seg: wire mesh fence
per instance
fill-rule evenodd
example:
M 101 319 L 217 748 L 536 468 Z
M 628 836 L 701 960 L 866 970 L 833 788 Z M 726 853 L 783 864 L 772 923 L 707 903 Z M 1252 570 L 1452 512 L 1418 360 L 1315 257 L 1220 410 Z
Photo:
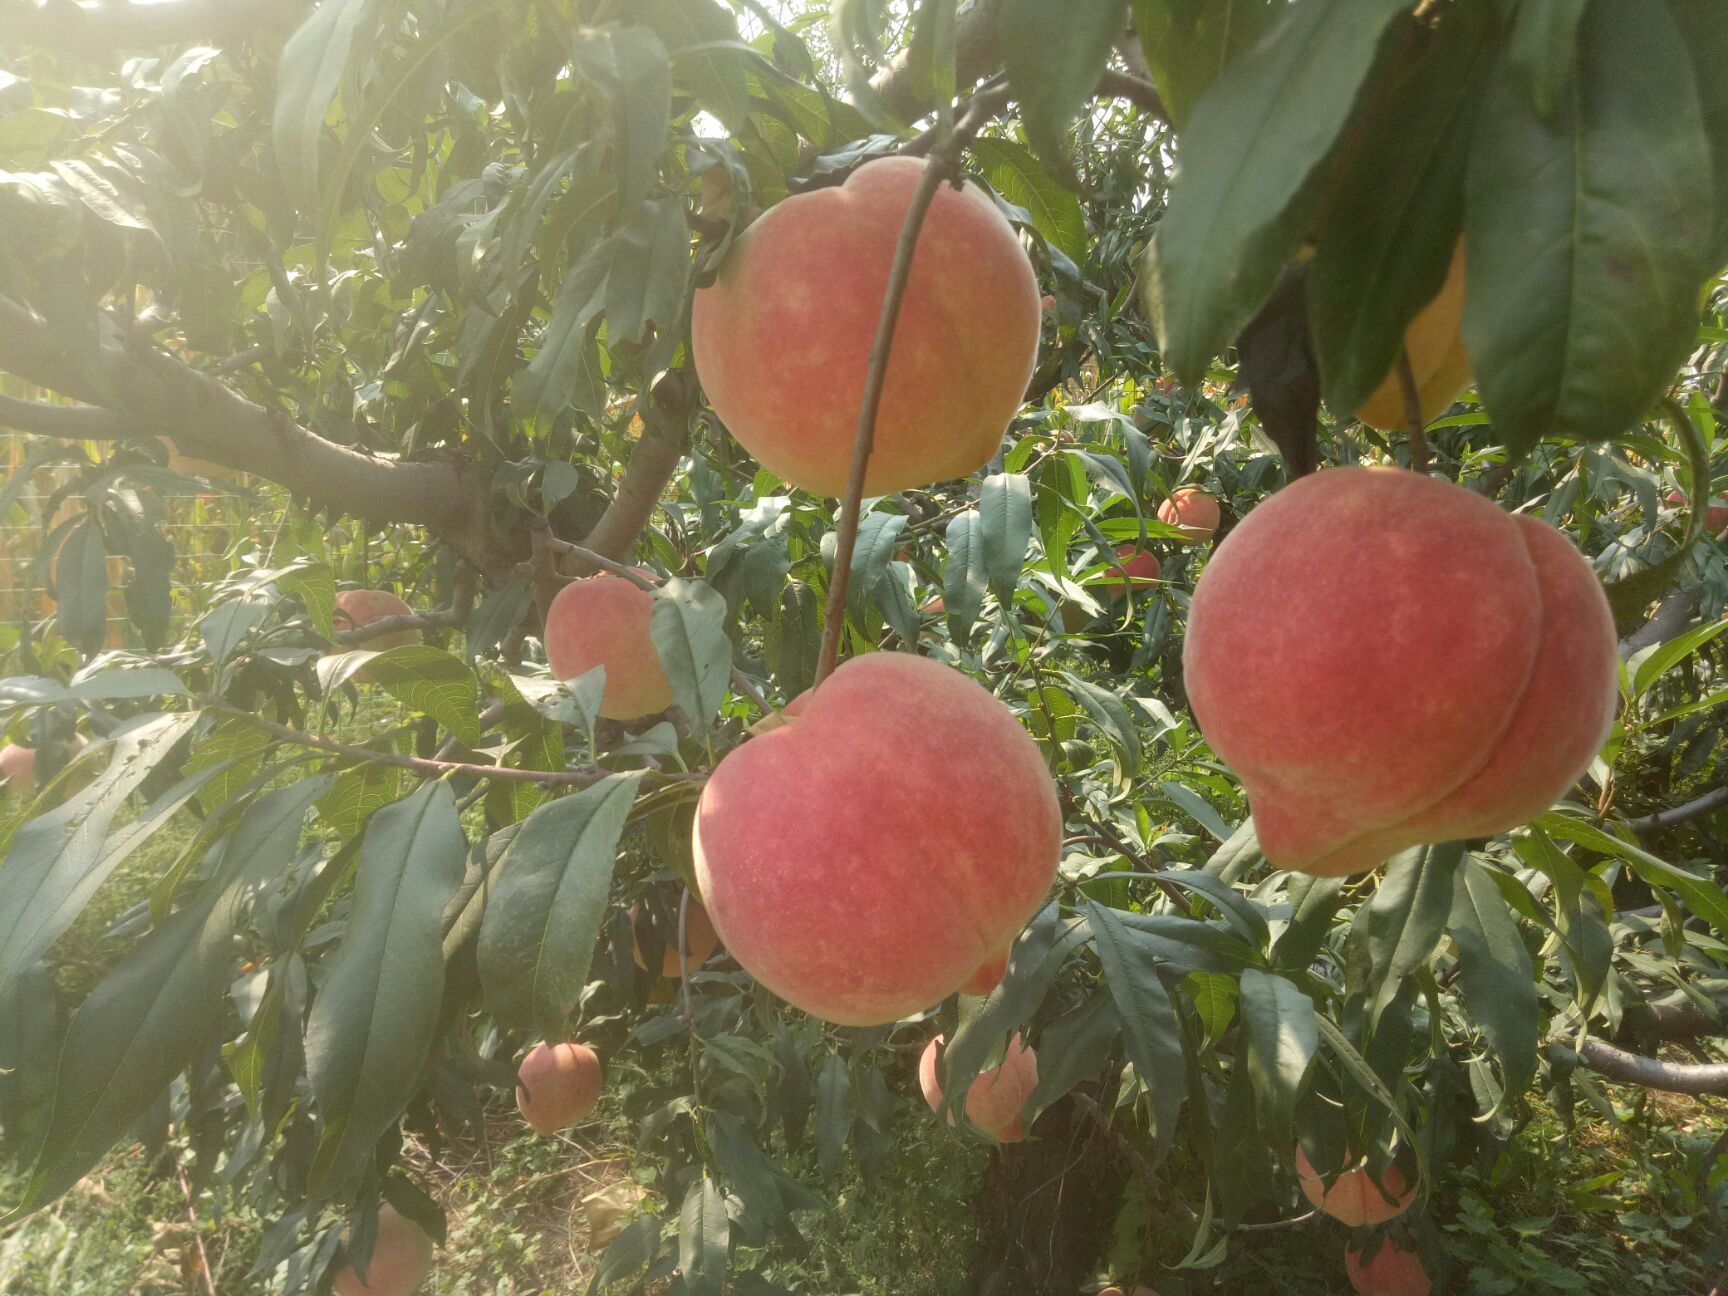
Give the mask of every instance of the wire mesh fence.
M 44 545 L 56 528 L 83 515 L 90 506 L 77 484 L 85 469 L 66 463 L 33 466 L 29 461 L 30 442 L 24 436 L 0 434 L 0 486 L 15 496 L 0 516 L 0 624 L 13 625 L 35 622 L 54 613 L 51 564 L 44 560 Z M 193 591 L 207 587 L 230 570 L 236 546 L 264 546 L 282 518 L 285 507 L 270 489 L 255 490 L 245 477 L 231 483 L 211 479 L 183 484 L 159 482 L 151 487 L 161 504 L 164 515 L 160 529 L 176 553 L 170 587 L 176 612 L 184 612 L 199 602 Z M 138 646 L 139 636 L 128 620 L 123 590 L 129 575 L 127 558 L 113 554 L 106 559 L 108 583 L 105 647 Z M 169 466 L 195 472 L 197 464 L 173 463 Z

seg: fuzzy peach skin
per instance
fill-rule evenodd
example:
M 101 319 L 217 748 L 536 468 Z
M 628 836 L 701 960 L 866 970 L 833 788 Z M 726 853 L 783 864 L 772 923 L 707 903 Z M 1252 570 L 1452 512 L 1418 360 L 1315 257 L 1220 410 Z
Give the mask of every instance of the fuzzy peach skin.
M 674 697 L 652 641 L 653 595 L 620 576 L 602 573 L 572 582 L 557 593 L 548 611 L 543 639 L 551 671 L 558 679 L 572 679 L 602 665 L 607 670 L 600 714 L 611 719 L 628 720 L 659 712 L 671 704 Z
M 700 969 L 718 948 L 719 940 L 705 908 L 692 899 L 685 918 L 685 962 L 691 972 Z M 681 975 L 679 955 L 676 946 L 676 927 L 671 939 L 665 943 L 661 963 L 661 973 L 664 977 L 677 978 Z M 634 960 L 638 967 L 647 968 L 640 942 L 633 933 L 632 951 Z M 628 910 L 634 933 L 643 922 L 637 905 Z
M 576 1124 L 588 1115 L 597 1103 L 602 1084 L 602 1068 L 594 1050 L 580 1044 L 565 1042 L 556 1044 L 539 1044 L 527 1054 L 519 1069 L 519 1084 L 516 1095 L 518 1109 L 529 1125 L 539 1134 L 547 1135 Z
M 842 496 L 846 486 L 868 361 L 900 229 L 926 163 L 896 156 L 868 163 L 840 186 L 815 190 L 780 201 L 736 239 L 713 284 L 695 294 L 692 323 L 693 355 L 699 379 L 720 421 L 753 456 L 782 479 L 819 495 Z M 1038 345 L 1041 307 L 1036 277 L 1015 233 L 983 190 L 942 185 L 923 224 L 894 338 L 864 491 L 875 496 L 966 476 L 994 456 L 1030 381 Z
M 1719 536 L 1728 528 L 1728 502 L 1713 498 L 1708 502 L 1705 525 L 1705 529 L 1709 534 Z M 1668 493 L 1666 500 L 1669 504 L 1685 509 L 1690 507 L 1688 497 L 1678 489 Z
M 986 996 L 999 985 L 1005 976 L 1009 956 L 1005 951 L 999 955 L 988 959 L 977 968 L 959 988 L 960 993 L 972 996 Z
M 34 797 L 37 790 L 36 769 L 37 752 L 35 748 L 14 744 L 0 745 L 0 797 L 25 801 Z M 82 736 L 76 736 L 64 745 L 65 758 L 69 761 L 88 745 Z M 77 780 L 69 779 L 65 787 Z M 90 780 L 85 779 L 83 785 L 87 786 Z
M 356 629 L 388 616 L 411 615 L 415 610 L 395 593 L 379 590 L 347 590 L 339 593 L 334 597 L 333 620 L 335 629 L 339 632 Z M 417 629 L 403 629 L 369 639 L 357 646 L 378 651 L 420 642 L 421 636 Z
M 1364 1263 L 1362 1257 L 1365 1247 L 1347 1243 L 1345 1262 L 1347 1276 L 1356 1296 L 1431 1296 L 1432 1282 L 1416 1253 L 1389 1239 L 1383 1239 L 1373 1258 Z
M 1104 588 L 1105 596 L 1112 600 L 1124 598 L 1130 589 L 1141 590 L 1155 585 L 1161 574 L 1161 565 L 1156 556 L 1130 542 L 1116 547 L 1114 552 L 1121 572 L 1112 567 L 1109 574 L 1110 578 Z
M 1262 850 L 1274 865 L 1326 877 L 1360 872 L 1411 846 L 1506 832 L 1544 811 L 1586 770 L 1608 731 L 1617 697 L 1616 636 L 1607 602 L 1589 565 L 1567 539 L 1537 519 L 1509 514 L 1462 487 L 1392 468 L 1337 468 L 1304 477 L 1256 508 L 1219 547 L 1196 586 L 1183 649 L 1190 706 L 1210 745 L 1244 782 Z
M 1000 1143 L 1022 1142 L 1027 1135 L 1022 1120 L 1023 1108 L 1038 1083 L 1035 1051 L 1024 1044 L 1018 1032 L 1010 1041 L 1001 1064 L 978 1075 L 968 1089 L 965 1104 L 966 1119 Z M 945 1037 L 939 1034 L 929 1042 L 919 1058 L 919 1081 L 924 1097 L 933 1111 L 940 1111 L 943 1098 L 937 1075 L 937 1065 Z
M 1036 744 L 1005 705 L 957 669 L 908 654 L 881 652 L 846 661 L 820 686 L 786 707 L 786 723 L 743 744 L 722 760 L 703 790 L 695 819 L 694 860 L 699 890 L 727 951 L 764 986 L 803 1010 L 841 1025 L 888 1024 L 943 1000 L 1004 952 L 1046 896 L 1055 875 L 1062 822 L 1051 776 Z
M 1405 330 L 1405 349 L 1418 390 L 1424 426 L 1456 401 L 1471 381 L 1471 364 L 1460 333 L 1465 303 L 1465 244 L 1460 238 L 1440 292 L 1415 317 Z M 1403 430 L 1407 424 L 1402 380 L 1396 365 L 1356 414 L 1357 419 L 1381 430 Z
M 1295 1158 L 1300 1188 L 1312 1206 L 1351 1227 L 1383 1223 L 1403 1214 L 1414 1200 L 1415 1192 L 1396 1163 L 1388 1163 L 1378 1183 L 1364 1166 L 1355 1166 L 1336 1175 L 1328 1186 L 1325 1178 L 1313 1165 L 1303 1150 L 1298 1147 Z
M 335 1277 L 332 1290 L 336 1296 L 408 1296 L 419 1288 L 431 1267 L 434 1250 L 431 1238 L 414 1223 L 386 1203 L 379 1211 L 377 1236 L 364 1280 L 352 1266 L 345 1266 Z
M 1220 504 L 1214 496 L 1198 487 L 1179 488 L 1160 505 L 1157 516 L 1160 521 L 1180 528 L 1185 543 L 1203 543 L 1211 538 L 1217 530 L 1221 519 Z

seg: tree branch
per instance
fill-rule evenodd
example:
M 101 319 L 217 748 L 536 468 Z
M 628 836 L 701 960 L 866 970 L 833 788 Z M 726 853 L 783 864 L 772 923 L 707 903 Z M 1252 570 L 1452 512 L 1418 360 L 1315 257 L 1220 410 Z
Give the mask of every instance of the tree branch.
M 180 451 L 272 480 L 321 506 L 382 522 L 417 523 L 428 527 L 489 576 L 502 577 L 519 556 L 520 544 L 499 534 L 492 523 L 486 483 L 478 468 L 457 453 L 441 459 L 406 460 L 368 454 L 328 441 L 281 414 L 256 405 L 215 379 L 152 347 L 103 340 L 76 354 L 68 351 L 47 324 L 16 303 L 0 297 L 0 369 L 84 402 L 136 435 L 171 435 Z
M 1001 62 L 996 39 L 997 17 L 1002 5 L 1001 0 L 966 0 L 955 15 L 955 38 L 956 87 L 963 92 L 997 69 Z M 922 84 L 911 65 L 908 50 L 897 57 L 872 80 L 872 88 L 891 112 L 905 122 L 913 122 L 936 107 L 929 87 Z
M 57 405 L 0 395 L 0 425 L 27 433 L 76 440 L 113 440 L 125 437 L 127 432 L 120 419 L 109 410 L 87 405 Z
M 1628 819 L 1626 824 L 1636 831 L 1643 832 L 1683 823 L 1702 816 L 1728 804 L 1728 785 L 1724 785 L 1680 805 L 1647 815 Z
M 1691 619 L 1693 607 L 1693 595 L 1678 586 L 1665 594 L 1652 618 L 1620 643 L 1620 653 L 1623 660 L 1645 648 L 1671 640 L 1684 630 Z
M 634 449 L 616 495 L 584 542 L 585 548 L 617 563 L 627 557 L 659 505 L 661 495 L 686 451 L 690 415 L 700 397 L 692 369 L 668 372 L 652 387 L 644 410 L 644 431 Z
M 1658 1091 L 1693 1095 L 1728 1096 L 1728 1064 L 1676 1064 L 1624 1051 L 1597 1039 L 1586 1038 L 1576 1047 L 1575 1056 L 1580 1064 L 1610 1080 Z M 1551 1048 L 1571 1050 L 1565 1042 L 1556 1042 Z
M 216 703 L 206 708 L 241 721 L 278 739 L 350 759 L 407 769 L 428 777 L 467 776 L 496 781 L 535 783 L 544 786 L 584 786 L 593 784 L 608 776 L 610 771 L 595 769 L 587 770 L 541 771 L 413 757 L 338 741 L 277 724 L 242 708 Z M 706 781 L 706 774 L 667 774 L 650 771 L 644 775 L 644 786 L 653 787 L 673 783 Z

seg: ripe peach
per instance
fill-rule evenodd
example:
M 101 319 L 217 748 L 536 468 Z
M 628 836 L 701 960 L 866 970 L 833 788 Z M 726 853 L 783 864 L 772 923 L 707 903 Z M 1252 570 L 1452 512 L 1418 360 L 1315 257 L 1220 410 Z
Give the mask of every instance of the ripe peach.
M 653 643 L 651 630 L 654 596 L 619 575 L 601 574 L 571 582 L 558 592 L 548 610 L 543 640 L 551 669 L 556 678 L 568 680 L 604 665 L 606 676 L 600 714 L 610 719 L 629 720 L 664 710 L 674 699 Z
M 1120 573 L 1113 566 L 1110 570 L 1108 582 L 1104 587 L 1104 593 L 1111 601 L 1125 598 L 1130 588 L 1140 590 L 1154 586 L 1161 574 L 1161 564 L 1154 554 L 1130 542 L 1117 546 L 1114 552 L 1120 567 Z
M 713 954 L 719 942 L 706 909 L 692 898 L 685 919 L 685 963 L 692 972 L 702 967 Z M 662 976 L 672 978 L 680 977 L 680 965 L 674 928 L 671 938 L 665 944 L 662 959 Z M 637 966 L 646 969 L 647 965 L 638 940 L 633 936 L 632 953 Z M 639 927 L 641 921 L 638 906 L 631 906 L 629 916 L 634 927 Z
M 1035 1051 L 1024 1044 L 1018 1032 L 1010 1041 L 1001 1064 L 978 1075 L 967 1091 L 965 1113 L 970 1122 L 999 1142 L 1022 1142 L 1026 1136 L 1022 1120 L 1023 1107 L 1038 1083 Z M 943 1100 L 937 1074 L 937 1064 L 945 1036 L 939 1035 L 930 1040 L 920 1057 L 919 1080 L 924 1097 L 933 1111 L 939 1111 Z
M 520 1067 L 516 1099 L 519 1110 L 530 1126 L 539 1134 L 546 1135 L 577 1124 L 591 1112 L 598 1100 L 602 1083 L 601 1065 L 595 1051 L 581 1044 L 567 1042 L 555 1044 L 539 1044 L 527 1054 Z
M 1203 543 L 1211 538 L 1219 526 L 1221 515 L 1219 500 L 1203 489 L 1186 486 L 1177 490 L 1159 506 L 1158 515 L 1160 522 L 1180 527 L 1184 543 Z
M 1384 1223 L 1404 1213 L 1414 1199 L 1415 1191 L 1395 1162 L 1387 1165 L 1379 1181 L 1360 1163 L 1336 1175 L 1328 1187 L 1325 1176 L 1316 1170 L 1303 1150 L 1298 1147 L 1295 1159 L 1301 1191 L 1313 1206 L 1350 1227 Z
M 335 595 L 333 610 L 333 625 L 337 632 L 353 630 L 385 617 L 412 614 L 414 609 L 396 594 L 380 590 L 361 589 L 342 591 Z M 326 650 L 325 656 L 354 649 L 378 651 L 421 642 L 421 633 L 416 628 L 385 633 L 350 646 L 339 646 Z M 359 683 L 372 683 L 372 677 L 368 669 L 363 667 L 352 676 Z
M 37 752 L 35 748 L 13 744 L 0 745 L 0 796 L 25 802 L 34 797 L 37 791 L 36 768 Z M 76 736 L 65 744 L 65 757 L 68 761 L 87 745 L 83 736 Z
M 1618 663 L 1613 618 L 1591 567 L 1564 536 L 1533 517 L 1506 514 L 1480 495 L 1442 481 L 1391 468 L 1338 468 L 1303 477 L 1255 509 L 1219 547 L 1196 586 L 1183 649 L 1191 710 L 1215 752 L 1243 779 L 1262 850 L 1276 866 L 1329 877 L 1359 872 L 1413 845 L 1491 835 L 1523 824 L 1567 791 L 1597 753 L 1614 713 Z
M 1359 1296 L 1430 1296 L 1432 1281 L 1416 1253 L 1389 1239 L 1382 1239 L 1374 1256 L 1364 1264 L 1361 1258 L 1365 1248 L 1348 1243 L 1345 1258 L 1346 1273 L 1353 1289 Z
M 1705 529 L 1709 534 L 1719 536 L 1728 528 L 1728 502 L 1720 499 L 1711 499 L 1708 504 L 1705 523 Z M 1682 492 L 1676 489 L 1665 496 L 1668 503 L 1684 509 L 1689 507 L 1688 497 Z
M 884 1025 L 954 994 L 988 960 L 1000 956 L 1043 900 L 1055 875 L 1062 825 L 1053 782 L 1037 745 L 1006 706 L 957 669 L 908 654 L 879 652 L 844 662 L 821 686 L 786 707 L 786 723 L 727 754 L 704 788 L 695 817 L 694 860 L 698 885 L 718 933 L 733 957 L 768 989 L 810 1013 L 842 1025 Z
M 868 360 L 902 223 L 927 163 L 895 156 L 865 164 L 841 186 L 815 190 L 780 201 L 738 237 L 712 285 L 695 293 L 692 323 L 694 366 L 717 416 L 746 449 L 780 478 L 815 493 L 837 497 L 845 491 Z M 865 486 L 866 495 L 879 495 L 966 476 L 993 457 L 1030 381 L 1039 338 L 1041 298 L 1031 265 L 1011 227 L 981 189 L 943 184 L 925 219 L 894 338 Z
M 376 1240 L 364 1280 L 351 1265 L 345 1265 L 336 1275 L 333 1285 L 334 1296 L 408 1296 L 418 1288 L 431 1268 L 434 1249 L 431 1238 L 416 1224 L 387 1204 L 380 1207 Z
M 1000 984 L 1006 973 L 1008 954 L 1004 952 L 987 960 L 976 968 L 972 974 L 959 988 L 960 993 L 973 996 L 983 996 L 988 994 Z
M 1457 243 L 1444 285 L 1434 299 L 1420 311 L 1406 328 L 1404 341 L 1419 395 L 1424 426 L 1448 408 L 1471 382 L 1471 367 L 1461 334 L 1465 297 L 1465 260 L 1463 239 Z M 1395 431 L 1406 428 L 1405 403 L 1401 377 L 1396 365 L 1355 415 L 1361 421 L 1382 430 Z

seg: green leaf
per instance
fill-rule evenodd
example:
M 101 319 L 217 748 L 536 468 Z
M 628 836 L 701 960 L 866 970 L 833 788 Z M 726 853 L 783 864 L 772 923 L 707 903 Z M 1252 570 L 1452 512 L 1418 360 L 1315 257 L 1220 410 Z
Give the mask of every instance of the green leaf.
M 54 597 L 57 607 L 57 623 L 61 635 L 87 656 L 101 650 L 106 634 L 108 581 L 107 572 L 107 553 L 101 529 L 93 516 L 88 516 L 69 531 L 59 549 L 52 567 Z
M 1291 911 L 1288 923 L 1272 947 L 1273 967 L 1281 972 L 1301 972 L 1308 968 L 1325 942 L 1335 915 L 1343 900 L 1345 878 L 1319 878 L 1293 873 L 1285 883 Z
M 248 812 L 224 847 L 217 873 L 192 900 L 140 940 L 91 991 L 72 1020 L 60 1058 L 53 1106 L 38 1155 L 17 1205 L 0 1223 L 16 1219 L 63 1193 L 95 1165 L 159 1099 L 177 1073 L 193 1063 L 220 1022 L 234 958 L 233 941 L 240 918 L 259 890 L 277 879 L 295 853 L 305 813 L 329 780 L 316 777 L 264 794 Z
M 848 578 L 848 607 L 856 612 L 866 606 L 884 579 L 909 520 L 904 514 L 879 512 L 867 513 L 860 519 Z M 831 563 L 838 547 L 836 533 L 831 532 L 824 536 L 824 558 Z
M 1159 1159 L 1172 1142 L 1185 1092 L 1185 1062 L 1181 1030 L 1172 1001 L 1158 973 L 1158 959 L 1154 948 L 1143 942 L 1116 911 L 1087 900 L 1082 910 L 1090 921 L 1097 951 L 1121 1022 L 1127 1053 L 1151 1103 L 1152 1129 Z
M 722 1296 L 726 1274 L 729 1243 L 729 1223 L 724 1195 L 711 1179 L 705 1175 L 692 1182 L 684 1198 L 680 1213 L 679 1265 L 683 1281 L 682 1290 L 689 1296 Z
M 613 139 L 613 164 L 618 174 L 621 206 L 628 210 L 648 195 L 655 180 L 659 157 L 665 148 L 671 120 L 671 71 L 666 48 L 650 28 L 639 26 L 582 29 L 572 51 L 573 66 L 578 75 L 598 86 L 607 104 Z
M 1535 1074 L 1539 1025 L 1538 994 L 1530 957 L 1507 901 L 1482 864 L 1467 856 L 1462 862 L 1448 929 L 1458 946 L 1459 985 L 1467 1011 L 1501 1061 L 1504 1094 L 1521 1095 Z
M 606 1249 L 601 1258 L 588 1289 L 589 1296 L 593 1296 L 649 1263 L 658 1249 L 664 1224 L 658 1215 L 642 1215 L 628 1223 Z
M 84 702 L 190 695 L 190 691 L 174 672 L 158 667 L 114 667 L 75 677 L 66 692 L 68 698 Z
M 1032 152 L 1010 138 L 987 136 L 974 140 L 968 151 L 990 186 L 1007 201 L 1027 211 L 1038 234 L 1052 246 L 1078 264 L 1083 264 L 1088 256 L 1089 238 L 1084 211 L 1078 196 L 1050 175 Z
M 605 919 L 619 840 L 636 795 L 641 774 L 613 774 L 591 787 L 542 806 L 525 820 L 509 847 L 485 911 L 477 949 L 479 976 L 489 1010 L 507 1026 L 532 1027 L 549 1040 L 562 1038 L 587 981 L 594 947 Z
M 1182 784 L 1169 780 L 1164 780 L 1159 784 L 1162 796 L 1178 807 L 1219 842 L 1227 841 L 1233 834 L 1233 830 L 1200 794 Z
M 1022 474 L 1003 473 L 987 477 L 982 485 L 978 507 L 982 560 L 991 588 L 1004 606 L 1012 603 L 1030 542 L 1033 523 L 1030 480 Z
M 1001 0 L 997 22 L 997 43 L 1027 138 L 1052 172 L 1067 181 L 1076 181 L 1067 153 L 1067 131 L 1089 101 L 1125 23 L 1128 0 L 1071 0 L 1059 5 L 1045 0 Z
M 908 48 L 907 71 L 918 88 L 919 96 L 946 110 L 956 94 L 956 18 L 957 0 L 921 0 L 913 17 L 912 35 Z
M 1409 6 L 1404 0 L 1303 0 L 1255 48 L 1233 63 L 1197 106 L 1181 142 L 1182 166 L 1147 258 L 1147 301 L 1167 362 L 1185 385 L 1197 385 L 1211 362 L 1258 312 L 1307 235 L 1322 194 L 1318 185 L 1378 53 L 1386 27 Z
M 1624 861 L 1648 884 L 1680 895 L 1694 914 L 1710 923 L 1718 933 L 1728 935 L 1728 897 L 1717 883 L 1687 872 L 1630 843 L 1569 815 L 1549 812 L 1535 820 L 1534 825 L 1549 834 Z
M 407 791 L 411 775 L 401 767 L 376 764 L 365 764 L 347 770 L 338 776 L 330 792 L 320 799 L 317 808 L 321 818 L 344 839 L 356 835 L 373 812 L 400 799 Z
M 1508 48 L 1509 59 L 1528 101 L 1540 117 L 1550 121 L 1556 116 L 1563 92 L 1575 71 L 1579 28 L 1587 0 L 1541 0 L 1519 4 Z
M 387 649 L 367 659 L 364 666 L 372 680 L 412 710 L 426 714 L 468 746 L 478 746 L 481 737 L 478 723 L 479 685 L 473 670 L 459 658 L 432 645 L 410 644 Z
M 307 1182 L 315 1196 L 345 1195 L 369 1165 L 378 1139 L 394 1124 L 420 1085 L 443 997 L 442 915 L 463 877 L 467 848 L 449 784 L 427 783 L 408 798 L 376 812 L 369 821 L 359 854 L 355 893 L 341 945 L 329 964 L 306 1025 L 306 1065 L 321 1120 L 320 1139 Z
M 830 1055 L 818 1077 L 816 1089 L 816 1143 L 819 1165 L 824 1179 L 833 1182 L 837 1176 L 842 1154 L 850 1136 L 854 1117 L 849 1069 L 845 1057 L 837 1052 Z
M 650 324 L 658 325 L 663 332 L 678 332 L 691 268 L 690 237 L 684 204 L 680 199 L 653 199 L 642 203 L 635 217 L 598 248 L 595 254 L 606 262 L 604 302 L 608 341 L 617 343 L 639 340 Z
M 1680 661 L 1728 630 L 1728 620 L 1716 620 L 1697 625 L 1671 640 L 1641 651 L 1626 662 L 1632 677 L 1631 693 L 1634 698 L 1642 698 L 1664 674 Z
M 982 522 L 977 510 L 967 510 L 951 519 L 945 533 L 947 556 L 944 568 L 944 601 L 950 633 L 957 643 L 966 643 L 981 612 L 987 585 L 986 569 L 983 557 Z
M 730 678 L 733 648 L 725 632 L 726 607 L 724 598 L 703 581 L 675 578 L 662 585 L 656 593 L 652 618 L 652 639 L 676 701 L 699 730 L 705 734 L 724 701 Z
M 1265 1138 L 1276 1147 L 1288 1147 L 1295 1142 L 1293 1114 L 1320 1039 L 1313 1001 L 1286 977 L 1250 968 L 1243 971 L 1240 980 L 1240 1008 L 1247 1044 L 1246 1063 L 1253 1082 L 1256 1104 Z
M 1100 1078 L 1122 1032 L 1121 1022 L 1112 995 L 1095 991 L 1077 1011 L 1067 1012 L 1042 1033 L 1038 1043 L 1038 1081 L 1022 1115 L 1028 1129 L 1040 1113 L 1080 1084 Z
M 319 145 L 326 118 L 347 68 L 357 30 L 370 11 L 370 0 L 325 0 L 306 19 L 284 45 L 277 67 L 277 90 L 272 133 L 278 168 L 302 211 L 316 210 L 318 203 L 320 164 Z
M 654 29 L 670 52 L 672 64 L 691 88 L 697 101 L 735 135 L 745 130 L 751 104 L 743 48 L 715 48 L 721 42 L 739 43 L 740 33 L 735 17 L 713 0 L 639 0 L 635 17 Z
M 1492 29 L 1482 8 L 1459 10 L 1442 26 L 1411 75 L 1400 84 L 1373 123 L 1342 182 L 1322 230 L 1307 286 L 1313 337 L 1327 405 L 1342 418 L 1353 415 L 1395 369 L 1409 322 L 1439 293 L 1447 277 L 1462 226 L 1468 146 Z
M 1690 55 L 1714 162 L 1716 224 L 1709 264 L 1718 266 L 1728 261 L 1728 78 L 1721 76 L 1721 69 L 1728 65 L 1728 24 L 1723 23 L 1719 0 L 1669 0 L 1669 5 Z
M 129 798 L 196 721 L 197 714 L 149 716 L 113 736 L 113 752 L 105 773 L 54 809 L 30 820 L 17 830 L 0 871 L 0 999 L 4 999 L 12 986 L 63 934 L 111 872 L 218 771 L 214 767 L 180 780 L 128 826 L 114 833 L 112 825 Z
M 1467 291 L 1463 335 L 1497 436 L 1515 450 L 1552 436 L 1597 440 L 1619 436 L 1645 417 L 1695 340 L 1699 289 L 1713 266 L 1707 262 L 1713 230 L 1711 162 L 1700 102 L 1684 44 L 1667 8 L 1634 0 L 1595 0 L 1581 25 L 1578 70 L 1551 126 L 1530 106 L 1507 64 L 1489 79 L 1472 144 L 1467 187 Z
M 1087 715 L 1121 754 L 1121 774 L 1124 779 L 1131 778 L 1138 768 L 1141 757 L 1141 747 L 1133 715 L 1116 693 L 1063 670 L 1062 678 Z
M 1135 29 L 1172 125 L 1184 130 L 1195 104 L 1232 61 L 1252 46 L 1284 10 L 1284 0 L 1134 0 L 1133 11 Z
M 1453 908 L 1458 868 L 1464 857 L 1463 844 L 1455 842 L 1436 846 L 1420 846 L 1394 857 L 1369 903 L 1359 911 L 1356 930 L 1360 932 L 1372 967 L 1372 1015 L 1376 1022 L 1397 995 L 1404 978 L 1426 964 L 1443 935 Z

